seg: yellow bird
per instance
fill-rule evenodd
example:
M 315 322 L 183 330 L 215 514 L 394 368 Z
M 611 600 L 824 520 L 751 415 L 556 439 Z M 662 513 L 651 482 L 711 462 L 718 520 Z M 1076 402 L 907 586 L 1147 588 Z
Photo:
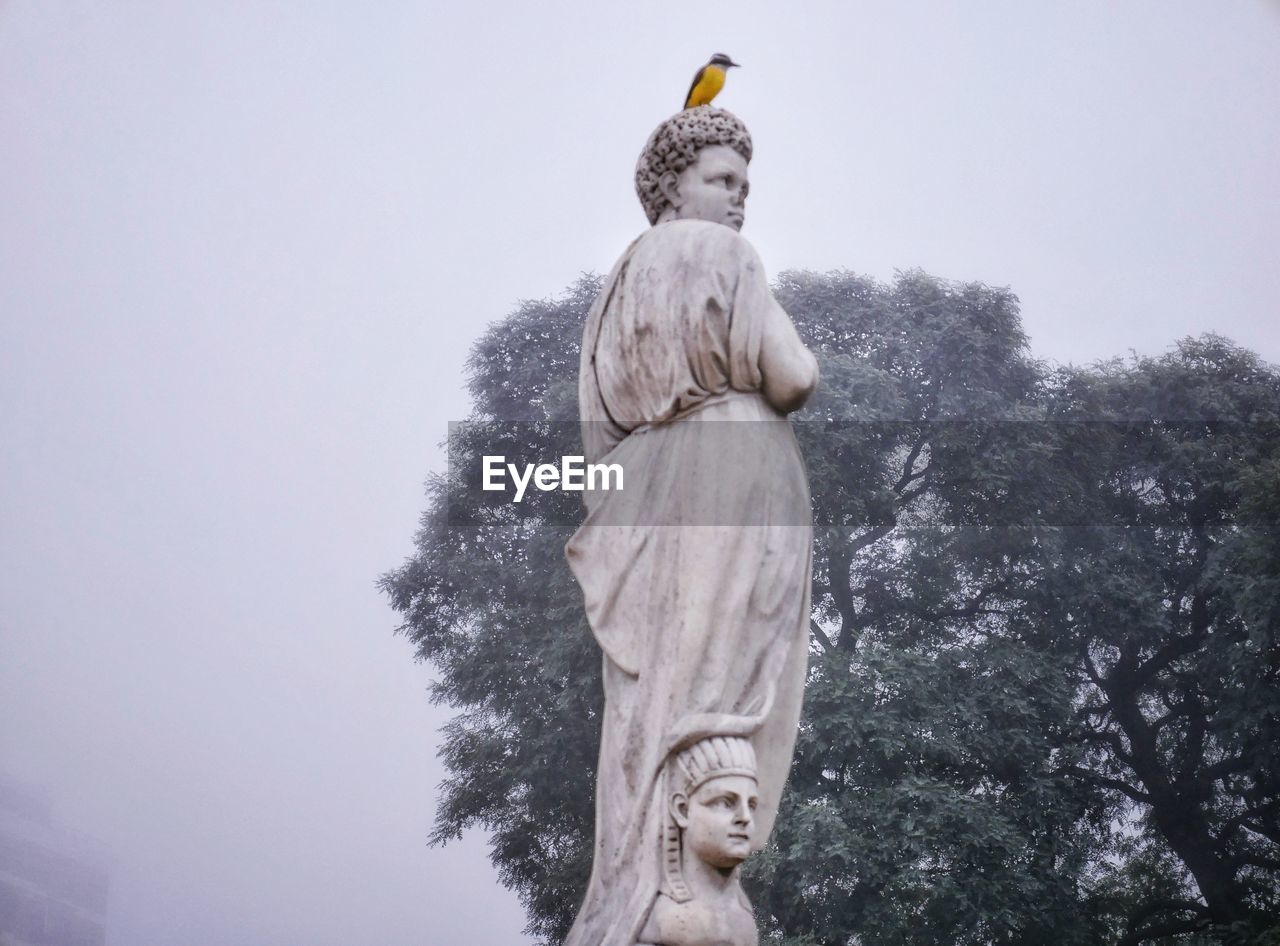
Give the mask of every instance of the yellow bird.
M 685 109 L 691 108 L 710 103 L 724 87 L 727 68 L 740 66 L 725 54 L 717 53 L 710 59 L 708 63 L 699 69 L 692 82 L 684 104 Z

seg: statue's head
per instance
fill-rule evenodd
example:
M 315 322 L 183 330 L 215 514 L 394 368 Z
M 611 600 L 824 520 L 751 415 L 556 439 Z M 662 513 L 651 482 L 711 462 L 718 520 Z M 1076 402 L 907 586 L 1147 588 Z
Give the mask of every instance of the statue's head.
M 670 791 L 670 817 L 682 835 L 681 844 L 685 857 L 694 856 L 720 871 L 735 868 L 751 854 L 755 828 L 755 811 L 758 801 L 756 757 L 750 740 L 735 736 L 717 736 L 700 741 L 676 755 L 671 764 L 668 786 Z
M 651 225 L 673 219 L 702 219 L 742 229 L 745 200 L 749 189 L 747 167 L 752 155 L 752 140 L 744 124 L 730 112 L 707 105 L 683 110 L 665 121 L 652 133 L 638 161 L 635 176 L 637 193 Z

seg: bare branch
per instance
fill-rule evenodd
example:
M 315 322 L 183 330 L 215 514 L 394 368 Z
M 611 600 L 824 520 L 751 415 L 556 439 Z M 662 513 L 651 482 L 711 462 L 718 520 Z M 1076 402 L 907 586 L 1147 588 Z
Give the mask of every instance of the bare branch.
M 1208 781 L 1216 781 L 1248 769 L 1249 763 L 1242 757 L 1229 757 L 1206 767 L 1200 775 Z
M 1268 857 L 1257 853 L 1252 853 L 1248 854 L 1243 854 L 1233 858 L 1232 862 L 1236 867 L 1243 866 L 1254 866 L 1275 871 L 1280 871 L 1280 859 Z
M 928 464 L 917 473 L 914 469 L 914 465 L 927 441 L 927 435 L 922 435 L 911 448 L 905 461 L 902 474 L 893 487 L 894 491 L 900 494 L 913 481 L 924 475 L 928 468 Z
M 1106 730 L 1088 730 L 1079 737 L 1070 741 L 1088 744 L 1100 745 L 1108 747 L 1118 760 L 1128 766 L 1132 765 L 1132 758 L 1124 747 L 1123 741 L 1117 732 Z
M 865 533 L 849 545 L 847 553 L 849 559 L 863 549 L 878 541 L 890 532 L 896 527 L 896 521 L 882 524 Z
M 1205 635 L 1204 631 L 1197 630 L 1188 635 L 1174 638 L 1164 645 L 1150 658 L 1138 666 L 1134 672 L 1135 683 L 1145 684 L 1177 660 L 1193 653 L 1204 643 Z
M 819 641 L 825 652 L 830 653 L 835 649 L 833 644 L 828 636 L 818 624 L 815 620 L 811 618 L 810 623 L 810 629 L 815 638 Z
M 1009 584 L 1009 579 L 1003 579 L 983 589 L 975 596 L 962 606 L 955 608 L 935 610 L 917 609 L 912 609 L 916 614 L 930 620 L 940 620 L 946 618 L 962 618 L 975 617 L 981 615 L 1000 614 L 1007 613 L 999 609 L 981 608 L 982 602 L 992 594 L 998 591 L 1006 590 Z
M 1060 774 L 1073 776 L 1093 783 L 1099 786 L 1117 791 L 1142 804 L 1151 804 L 1151 796 L 1145 792 L 1130 785 L 1120 780 L 1101 775 L 1078 766 L 1067 766 L 1058 770 Z

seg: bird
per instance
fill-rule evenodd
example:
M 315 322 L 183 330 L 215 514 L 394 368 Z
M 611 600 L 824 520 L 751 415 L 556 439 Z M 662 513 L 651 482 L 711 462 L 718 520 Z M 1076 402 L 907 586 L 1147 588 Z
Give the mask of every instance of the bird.
M 740 66 L 724 53 L 715 53 L 707 63 L 698 70 L 692 82 L 683 107 L 687 109 L 710 103 L 724 87 L 727 68 Z

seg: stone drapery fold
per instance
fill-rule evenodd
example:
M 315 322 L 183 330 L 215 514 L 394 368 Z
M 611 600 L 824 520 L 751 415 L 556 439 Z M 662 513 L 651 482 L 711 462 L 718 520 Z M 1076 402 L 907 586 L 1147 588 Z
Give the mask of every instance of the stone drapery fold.
M 758 847 L 770 833 L 795 744 L 807 658 L 812 534 L 806 471 L 789 422 L 763 396 L 762 345 L 767 336 L 804 348 L 772 294 L 756 252 L 734 229 L 705 221 L 679 220 L 656 225 L 633 243 L 614 267 L 587 319 L 581 356 L 579 392 L 586 461 L 623 464 L 627 485 L 624 491 L 587 493 L 587 518 L 565 549 L 584 596 L 588 620 L 604 654 L 605 709 L 598 771 L 594 860 L 588 893 L 565 946 L 633 946 L 663 881 L 664 767 L 669 753 L 692 738 L 750 724 L 759 767 Z

